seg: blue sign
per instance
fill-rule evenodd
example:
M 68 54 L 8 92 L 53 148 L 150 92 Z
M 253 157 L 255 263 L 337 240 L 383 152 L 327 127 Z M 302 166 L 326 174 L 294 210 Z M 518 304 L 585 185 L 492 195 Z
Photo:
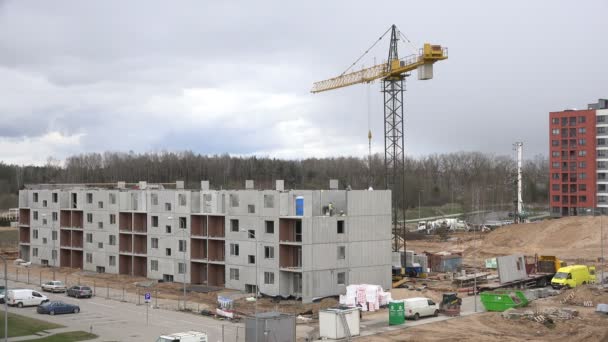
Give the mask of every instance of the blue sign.
M 151 294 L 148 292 L 146 292 L 144 296 L 144 298 L 146 302 L 150 302 L 151 298 Z

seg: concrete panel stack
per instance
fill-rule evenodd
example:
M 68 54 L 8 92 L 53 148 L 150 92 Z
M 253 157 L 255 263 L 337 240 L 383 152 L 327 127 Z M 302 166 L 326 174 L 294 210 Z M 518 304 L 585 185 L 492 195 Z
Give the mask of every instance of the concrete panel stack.
M 413 265 L 414 253 L 415 255 L 414 251 L 404 251 L 406 252 L 401 252 L 402 254 L 402 265 L 405 265 L 405 267 L 412 267 Z
M 428 258 L 426 255 L 422 254 L 415 254 L 413 259 L 414 261 L 414 263 L 419 263 L 422 268 L 425 273 L 428 268 Z
M 528 277 L 526 270 L 524 256 L 520 254 L 515 254 L 513 255 L 497 257 L 497 267 L 500 283 L 505 283 L 518 280 L 525 279 Z

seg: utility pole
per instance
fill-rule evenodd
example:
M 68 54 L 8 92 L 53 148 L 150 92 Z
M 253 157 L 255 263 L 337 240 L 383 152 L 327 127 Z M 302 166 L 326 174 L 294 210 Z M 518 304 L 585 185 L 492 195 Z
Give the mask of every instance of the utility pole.
M 421 194 L 423 191 L 424 190 L 420 189 L 418 191 L 418 221 L 420 221 L 421 217 Z
M 183 252 L 183 262 L 184 266 L 183 281 L 183 295 L 184 301 L 183 299 L 184 307 L 184 312 L 186 309 L 186 277 L 187 271 L 186 256 L 187 248 L 186 227 L 184 227 L 183 230 L 184 241 Z
M 520 223 L 522 220 L 523 210 L 522 187 L 522 173 L 523 151 L 523 142 L 516 142 L 514 145 L 517 155 L 517 191 L 516 208 L 516 212 L 515 219 L 516 223 Z
M 7 299 L 9 287 L 8 286 L 7 265 L 7 260 L 4 256 L 0 255 L 0 259 L 2 259 L 4 263 L 4 268 L 5 288 L 4 309 L 4 342 L 8 342 L 8 297 Z
M 258 338 L 258 315 L 257 308 L 259 293 L 258 270 L 258 243 L 256 231 L 255 230 L 253 235 L 255 246 L 255 300 L 254 304 L 255 324 L 255 337 L 256 335 L 255 342 Z M 252 238 L 252 234 L 248 230 L 242 229 L 239 231 L 247 233 L 248 238 Z
M 603 222 L 602 218 L 603 214 L 604 213 L 600 212 L 600 235 L 601 255 L 601 274 L 600 285 L 604 285 L 604 268 L 605 264 L 604 255 L 604 247 L 603 226 Z

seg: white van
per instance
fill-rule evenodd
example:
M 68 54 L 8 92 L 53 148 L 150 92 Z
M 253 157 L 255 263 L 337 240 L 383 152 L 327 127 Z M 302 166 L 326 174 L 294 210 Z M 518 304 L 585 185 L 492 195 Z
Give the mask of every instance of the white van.
M 45 296 L 36 291 L 28 289 L 15 289 L 13 290 L 9 290 L 6 297 L 8 305 L 20 307 L 27 306 L 37 306 L 44 302 L 48 302 L 50 300 Z
M 438 316 L 439 312 L 439 308 L 437 304 L 432 301 L 431 299 L 423 297 L 418 297 L 414 298 L 405 299 L 404 302 L 405 318 L 412 318 L 417 321 L 420 317 L 431 316 Z

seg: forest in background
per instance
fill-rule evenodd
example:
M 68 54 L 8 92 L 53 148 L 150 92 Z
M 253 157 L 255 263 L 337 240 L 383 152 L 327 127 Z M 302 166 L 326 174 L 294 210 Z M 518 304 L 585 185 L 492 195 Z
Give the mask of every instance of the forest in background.
M 212 188 L 235 189 L 244 188 L 245 180 L 253 179 L 257 189 L 272 189 L 276 179 L 284 179 L 286 189 L 327 189 L 330 179 L 339 179 L 340 188 L 365 189 L 371 186 L 375 189 L 385 189 L 383 155 L 377 154 L 370 159 L 350 157 L 326 158 L 313 158 L 298 160 L 286 160 L 261 157 L 241 157 L 226 155 L 204 155 L 186 152 L 130 153 L 113 152 L 81 154 L 69 157 L 62 163 L 50 158 L 45 166 L 26 166 L 10 165 L 0 162 L 0 208 L 16 207 L 18 190 L 26 184 L 45 183 L 102 183 L 122 181 L 131 182 L 146 181 L 150 183 L 171 183 L 177 180 L 183 180 L 188 188 L 200 188 L 200 180 L 209 180 Z M 417 208 L 419 194 L 422 206 L 438 206 L 448 203 L 459 203 L 467 210 L 483 201 L 485 205 L 512 204 L 515 192 L 516 170 L 515 160 L 510 156 L 499 156 L 477 152 L 459 152 L 443 154 L 435 154 L 417 158 L 407 158 L 405 164 L 406 208 Z M 542 155 L 525 161 L 523 168 L 524 192 L 524 202 L 546 204 L 548 200 L 549 169 L 548 160 Z

